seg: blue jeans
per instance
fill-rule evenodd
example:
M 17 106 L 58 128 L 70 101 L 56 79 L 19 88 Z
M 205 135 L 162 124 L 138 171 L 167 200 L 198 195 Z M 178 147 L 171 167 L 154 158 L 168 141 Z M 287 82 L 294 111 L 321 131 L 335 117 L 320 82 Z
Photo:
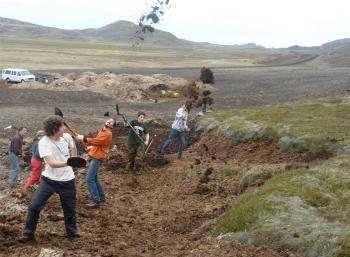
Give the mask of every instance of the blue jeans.
M 48 199 L 55 193 L 59 195 L 64 215 L 64 220 L 66 231 L 67 236 L 73 236 L 77 233 L 76 224 L 76 198 L 75 179 L 63 182 L 51 180 L 43 176 L 41 180 L 40 184 L 38 188 L 35 192 L 33 196 L 30 204 L 28 208 L 27 218 L 24 233 L 25 236 L 34 235 L 36 230 L 39 219 L 39 214 L 46 204 Z
M 87 185 L 90 195 L 91 199 L 95 202 L 98 203 L 104 200 L 105 200 L 105 194 L 103 189 L 98 179 L 98 172 L 102 163 L 102 160 L 97 160 L 93 158 L 89 157 L 89 166 L 86 179 L 87 183 Z
M 161 154 L 164 154 L 170 147 L 174 140 L 174 139 L 178 138 L 179 139 L 178 156 L 180 158 L 182 157 L 182 153 L 185 147 L 185 131 L 180 131 L 173 129 L 172 129 L 167 139 L 164 143 L 161 148 Z
M 19 169 L 19 156 L 18 156 L 12 152 L 9 152 L 8 158 L 10 163 L 11 175 L 10 173 L 9 181 L 10 187 L 15 187 L 17 184 L 17 180 Z

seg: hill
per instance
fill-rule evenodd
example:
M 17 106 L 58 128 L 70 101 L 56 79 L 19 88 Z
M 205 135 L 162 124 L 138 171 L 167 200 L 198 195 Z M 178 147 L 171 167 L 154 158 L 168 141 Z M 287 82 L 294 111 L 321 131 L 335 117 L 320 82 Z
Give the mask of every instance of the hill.
M 100 28 L 92 28 L 80 30 L 69 30 L 43 26 L 17 20 L 5 18 L 0 18 L 0 35 L 5 36 L 11 36 L 18 37 L 54 39 L 87 40 L 110 42 L 112 41 L 126 43 L 133 40 L 138 27 L 136 24 L 126 21 L 118 21 L 102 27 Z M 145 35 L 147 43 L 156 43 L 168 45 L 179 44 L 185 44 L 187 41 L 179 39 L 170 33 L 160 30 L 156 30 L 154 33 Z
M 104 42 L 110 42 L 129 43 L 135 41 L 135 33 L 139 27 L 135 24 L 129 21 L 120 20 L 99 28 L 90 28 L 78 30 L 70 30 L 44 26 L 7 18 L 0 17 L 0 36 L 7 36 L 23 38 L 39 38 L 52 39 L 75 40 L 86 40 Z M 168 45 L 172 46 L 177 45 L 181 46 L 196 45 L 213 45 L 213 44 L 201 42 L 194 42 L 181 39 L 170 33 L 165 31 L 155 29 L 154 33 L 148 33 L 143 35 L 145 44 Z M 230 46 L 234 48 L 264 48 L 254 43 L 249 43 L 247 44 Z

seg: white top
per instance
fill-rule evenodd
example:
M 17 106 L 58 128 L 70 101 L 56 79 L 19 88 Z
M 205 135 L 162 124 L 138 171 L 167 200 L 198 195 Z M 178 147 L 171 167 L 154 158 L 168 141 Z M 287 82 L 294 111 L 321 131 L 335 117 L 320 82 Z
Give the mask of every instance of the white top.
M 46 136 L 42 138 L 39 142 L 39 147 L 38 145 L 40 157 L 44 158 L 47 156 L 52 155 L 54 159 L 61 162 L 65 162 L 70 156 L 70 152 L 69 148 L 73 146 L 74 142 L 72 138 L 68 133 L 64 133 L 63 137 L 60 137 L 59 141 L 54 141 L 54 140 Z M 74 173 L 72 167 L 68 166 L 60 168 L 51 168 L 45 160 L 45 169 L 42 175 L 52 180 L 59 181 L 69 181 L 75 178 Z
M 177 111 L 176 116 L 175 114 L 175 119 L 172 125 L 172 128 L 176 130 L 181 132 L 185 130 L 187 127 L 188 112 L 182 108 L 179 108 Z

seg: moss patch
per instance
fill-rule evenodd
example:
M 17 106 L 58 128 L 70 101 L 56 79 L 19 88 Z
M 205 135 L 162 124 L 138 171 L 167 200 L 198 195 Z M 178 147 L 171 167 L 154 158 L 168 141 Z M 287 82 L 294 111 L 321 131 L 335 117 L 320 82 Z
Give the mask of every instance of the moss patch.
M 244 142 L 252 140 L 274 140 L 283 151 L 311 152 L 335 154 L 341 152 L 350 152 L 350 97 L 345 97 L 334 99 L 323 99 L 304 102 L 295 105 L 273 106 L 259 108 L 239 109 L 227 111 L 215 112 L 205 116 L 201 119 L 198 127 L 206 131 L 215 130 L 219 133 L 232 140 L 235 145 Z
M 347 168 L 349 164 L 347 155 L 342 155 L 331 159 L 308 169 L 295 169 L 274 176 L 261 187 L 240 197 L 233 207 L 216 225 L 213 231 L 213 236 L 220 236 L 224 240 L 239 240 L 245 243 L 250 243 L 258 245 L 271 245 L 288 249 L 309 257 L 330 256 L 347 256 L 342 254 L 346 254 L 348 247 L 345 243 L 350 235 L 350 218 L 348 214 L 350 210 L 350 172 Z
M 231 140 L 235 144 L 255 140 L 274 140 L 281 151 L 310 152 L 334 155 L 331 159 L 319 163 L 289 170 L 285 168 L 271 165 L 254 167 L 242 178 L 240 186 L 247 191 L 235 203 L 222 219 L 218 221 L 211 234 L 223 240 L 238 240 L 245 243 L 257 245 L 268 245 L 288 249 L 307 257 L 341 257 L 350 256 L 350 229 L 350 158 L 350 96 L 336 99 L 321 99 L 290 105 L 232 110 L 212 113 L 201 118 L 198 126 L 205 131 L 215 131 Z M 263 186 L 254 189 L 249 187 L 258 183 Z M 263 179 L 263 183 L 259 183 L 259 179 Z

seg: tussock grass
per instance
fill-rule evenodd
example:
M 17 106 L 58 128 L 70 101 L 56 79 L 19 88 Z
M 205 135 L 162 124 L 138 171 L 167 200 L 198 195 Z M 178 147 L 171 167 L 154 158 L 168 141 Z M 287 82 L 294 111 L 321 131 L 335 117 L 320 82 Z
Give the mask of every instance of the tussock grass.
M 284 173 L 276 175 L 269 180 L 260 188 L 241 196 L 233 207 L 216 225 L 213 231 L 213 236 L 220 236 L 224 240 L 239 240 L 246 243 L 259 244 L 266 244 L 289 249 L 308 257 L 325 256 L 347 256 L 343 254 L 349 250 L 347 240 L 350 236 L 350 218 L 348 214 L 350 210 L 350 171 L 346 168 L 349 164 L 347 155 L 335 157 L 309 169 L 300 169 L 288 171 Z
M 350 229 L 350 155 L 350 97 L 345 97 L 334 99 L 321 99 L 303 102 L 293 105 L 273 106 L 235 110 L 213 113 L 202 118 L 199 127 L 207 131 L 214 131 L 230 139 L 235 144 L 252 140 L 274 140 L 282 151 L 312 152 L 332 154 L 332 158 L 322 162 L 313 164 L 308 168 L 296 168 L 288 171 L 284 170 L 279 171 L 277 166 L 268 167 L 274 175 L 262 186 L 253 190 L 249 190 L 238 198 L 234 205 L 216 225 L 212 231 L 212 235 L 226 241 L 238 240 L 244 243 L 258 245 L 268 245 L 289 249 L 307 257 L 341 257 L 350 256 Z M 262 174 L 266 167 L 256 166 L 251 169 L 241 181 L 241 187 L 254 182 L 254 178 Z
M 221 172 L 222 176 L 227 177 L 234 176 L 238 174 L 239 170 L 237 168 L 228 166 L 224 166 L 221 170 Z
M 350 97 L 345 97 L 336 99 L 323 99 L 299 103 L 294 105 L 274 106 L 259 108 L 255 108 L 241 109 L 212 113 L 204 117 L 200 121 L 199 128 L 208 131 L 214 130 L 228 138 L 235 144 L 246 142 L 252 140 L 274 140 L 282 151 L 309 152 L 332 154 L 336 154 L 340 152 L 350 152 Z

